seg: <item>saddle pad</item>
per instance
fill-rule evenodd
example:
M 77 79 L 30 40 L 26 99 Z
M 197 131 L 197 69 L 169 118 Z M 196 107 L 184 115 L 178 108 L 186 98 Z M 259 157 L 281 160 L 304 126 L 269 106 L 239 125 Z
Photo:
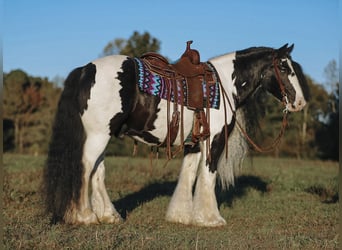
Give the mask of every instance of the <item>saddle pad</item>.
M 134 58 L 136 66 L 137 81 L 138 87 L 141 92 L 157 96 L 163 99 L 167 100 L 169 90 L 168 86 L 172 86 L 172 80 L 169 78 L 160 75 L 152 71 L 147 68 L 142 60 L 138 58 Z M 209 98 L 209 107 L 212 108 L 219 109 L 220 103 L 220 87 L 219 82 L 215 74 L 215 71 L 211 65 L 207 64 L 212 70 L 214 79 L 216 83 L 209 86 L 209 93 L 207 93 L 206 89 L 206 82 L 204 81 L 202 82 L 203 92 L 203 97 L 204 102 L 205 106 L 207 102 L 207 98 Z M 177 100 L 178 104 L 182 104 L 186 106 L 187 98 L 190 93 L 188 93 L 186 85 L 186 77 L 181 79 L 182 84 L 177 84 L 178 91 L 177 92 Z M 175 94 L 172 87 L 171 89 L 170 87 L 171 93 L 170 92 L 171 102 L 174 102 L 175 98 Z M 183 95 L 184 99 L 181 101 L 181 87 L 183 90 Z

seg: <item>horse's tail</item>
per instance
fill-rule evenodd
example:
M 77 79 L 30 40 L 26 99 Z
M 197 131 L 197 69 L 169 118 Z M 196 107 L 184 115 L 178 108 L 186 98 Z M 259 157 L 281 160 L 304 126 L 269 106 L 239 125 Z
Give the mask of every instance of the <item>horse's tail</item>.
M 77 68 L 69 74 L 65 82 L 65 86 L 60 98 L 52 132 L 52 137 L 50 142 L 47 160 L 44 171 L 44 178 L 43 182 L 44 188 L 46 209 L 48 213 L 52 213 L 52 223 L 56 223 L 63 220 L 65 214 L 72 203 L 77 204 L 80 197 L 80 191 L 82 184 L 82 180 L 83 166 L 82 161 L 83 147 L 86 137 L 83 125 L 81 119 L 81 113 L 83 112 L 82 101 L 84 97 L 84 82 L 82 82 L 82 72 L 87 68 Z

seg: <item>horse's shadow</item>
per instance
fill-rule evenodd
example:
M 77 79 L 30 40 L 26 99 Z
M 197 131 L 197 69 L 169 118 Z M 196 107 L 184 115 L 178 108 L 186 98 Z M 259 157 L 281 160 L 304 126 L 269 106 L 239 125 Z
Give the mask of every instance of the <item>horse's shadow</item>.
M 271 191 L 271 187 L 269 181 L 263 179 L 257 176 L 249 175 L 241 175 L 235 179 L 235 184 L 234 186 L 230 186 L 227 190 L 222 190 L 217 184 L 216 193 L 218 203 L 218 207 L 219 206 L 223 204 L 227 204 L 231 208 L 233 204 L 233 200 L 241 198 L 246 195 L 247 195 L 248 191 L 248 190 L 253 189 L 260 192 L 264 194 Z
M 117 210 L 125 220 L 128 212 L 129 213 L 139 206 L 144 203 L 152 200 L 160 196 L 171 196 L 176 186 L 177 181 L 164 181 L 162 182 L 157 182 L 151 183 L 144 187 L 140 190 L 136 192 L 127 195 L 113 202 L 113 203 Z
M 126 220 L 127 214 L 131 212 L 142 204 L 152 200 L 160 196 L 171 196 L 173 193 L 177 183 L 177 181 L 165 181 L 161 182 L 157 182 L 151 183 L 144 187 L 140 190 L 136 192 L 127 195 L 113 202 L 117 210 L 124 219 Z M 234 186 L 230 186 L 228 190 L 222 191 L 217 184 L 216 193 L 217 200 L 219 206 L 222 204 L 228 204 L 228 206 L 232 206 L 234 199 L 238 199 L 246 195 L 248 189 L 252 188 L 262 193 L 265 193 L 269 191 L 268 184 L 266 181 L 261 179 L 260 177 L 248 175 L 243 175 L 236 178 Z

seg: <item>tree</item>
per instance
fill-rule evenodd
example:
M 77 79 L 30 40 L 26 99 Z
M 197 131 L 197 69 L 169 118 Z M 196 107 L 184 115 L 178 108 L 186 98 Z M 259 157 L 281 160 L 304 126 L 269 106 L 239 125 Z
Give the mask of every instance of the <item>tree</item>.
M 335 60 L 331 60 L 327 65 L 324 70 L 324 72 L 327 82 L 326 80 L 326 85 L 329 92 L 333 93 L 336 88 L 337 86 L 338 89 L 338 86 L 335 85 L 339 83 L 338 74 L 338 70 L 337 63 Z
M 339 91 L 338 70 L 337 65 L 335 59 L 329 62 L 324 71 L 327 79 L 327 84 L 330 88 L 331 92 L 328 97 L 327 106 L 326 104 L 327 109 L 325 113 L 321 116 L 321 126 L 317 129 L 316 134 L 316 139 L 318 146 L 319 152 L 319 156 L 324 159 L 339 160 Z
M 125 55 L 133 57 L 138 57 L 147 52 L 159 52 L 160 48 L 160 41 L 152 36 L 147 32 L 141 34 L 135 30 L 132 35 L 128 40 L 121 38 L 115 39 L 107 44 L 103 50 L 102 55 L 107 56 L 105 55 L 120 54 Z
M 17 152 L 22 153 L 23 149 L 22 136 L 23 118 L 28 114 L 26 113 L 31 109 L 28 107 L 29 103 L 24 103 L 29 99 L 24 97 L 25 93 L 25 89 L 30 85 L 28 77 L 26 73 L 20 70 L 15 70 L 8 74 L 9 75 L 4 74 L 4 116 L 3 118 L 7 121 L 12 121 L 14 129 L 14 143 Z
M 4 74 L 4 118 L 3 116 L 4 126 L 5 150 L 13 150 L 18 153 L 32 153 L 36 154 L 46 152 L 53 118 L 60 92 L 60 89 L 53 87 L 53 84 L 44 79 L 31 77 L 21 70 L 14 70 L 8 74 Z

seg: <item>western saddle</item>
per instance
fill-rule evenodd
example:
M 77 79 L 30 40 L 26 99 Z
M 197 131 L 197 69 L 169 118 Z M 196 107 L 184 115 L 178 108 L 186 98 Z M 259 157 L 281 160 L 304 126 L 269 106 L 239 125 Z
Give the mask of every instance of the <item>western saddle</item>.
M 216 79 L 213 76 L 213 71 L 206 63 L 200 62 L 200 55 L 198 51 L 190 48 L 192 41 L 188 41 L 185 52 L 181 56 L 179 60 L 174 64 L 170 64 L 167 59 L 158 53 L 150 52 L 143 54 L 141 58 L 149 70 L 169 79 L 171 83 L 168 87 L 168 106 L 167 110 L 168 128 L 168 133 L 166 139 L 160 146 L 166 146 L 168 157 L 172 157 L 170 148 L 177 136 L 179 128 L 179 121 L 181 121 L 181 139 L 184 143 L 183 110 L 184 106 L 194 111 L 194 120 L 192 132 L 192 135 L 187 138 L 185 144 L 195 145 L 198 141 L 207 139 L 210 135 L 209 110 L 210 106 L 208 100 L 204 100 L 204 92 L 209 93 L 209 86 L 216 83 Z M 174 107 L 171 122 L 170 119 L 170 113 L 171 89 L 174 94 Z M 184 100 L 184 88 L 186 88 L 187 94 L 186 100 Z M 178 111 L 178 103 L 181 103 L 181 112 Z M 204 90 L 203 84 L 204 80 L 206 83 L 206 89 Z M 204 108 L 206 108 L 206 112 L 205 114 Z

